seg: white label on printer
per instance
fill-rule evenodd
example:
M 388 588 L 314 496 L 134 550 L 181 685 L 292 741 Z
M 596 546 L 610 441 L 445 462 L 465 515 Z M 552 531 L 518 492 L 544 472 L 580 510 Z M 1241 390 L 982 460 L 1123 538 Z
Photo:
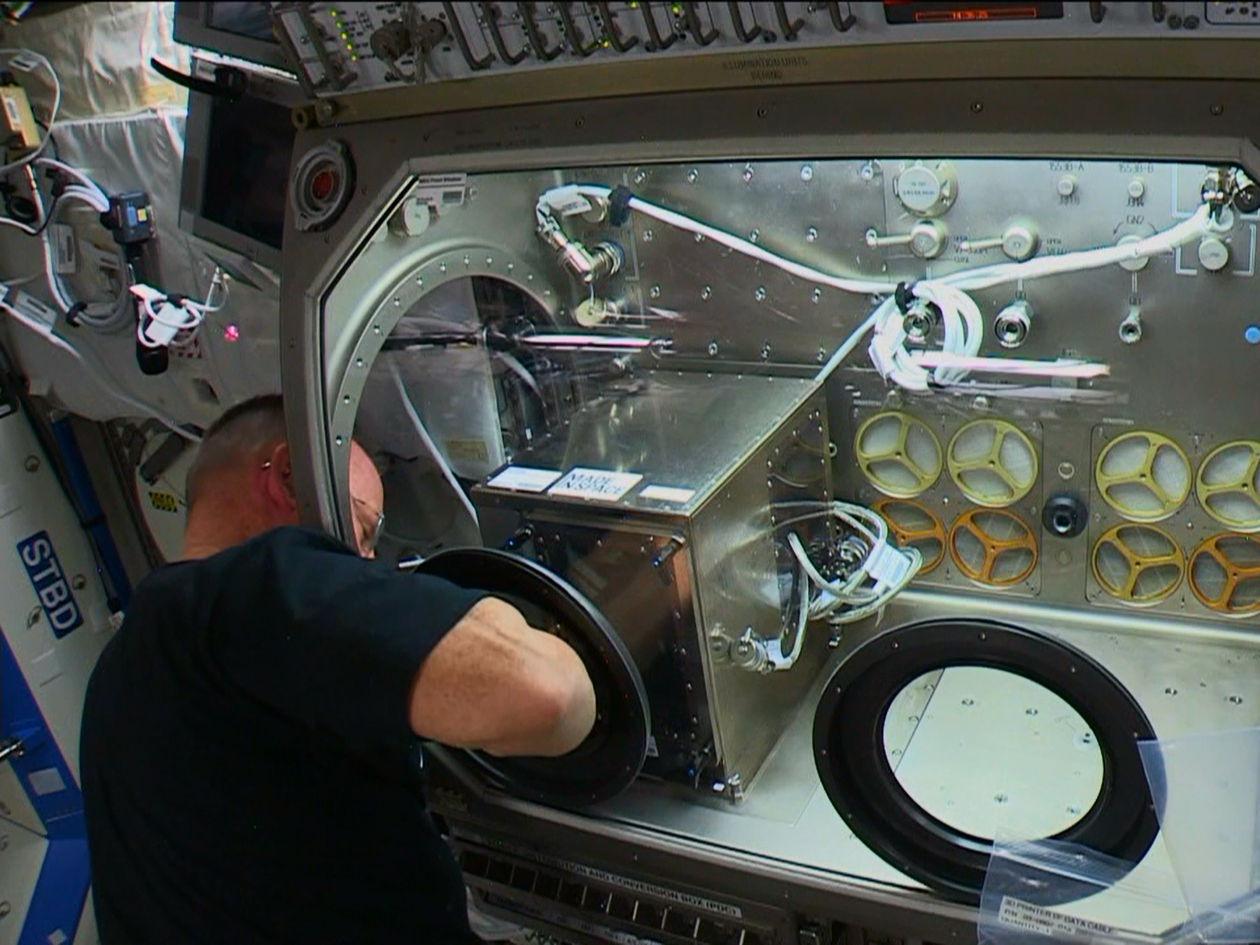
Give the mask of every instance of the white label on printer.
M 643 476 L 635 473 L 615 472 L 577 467 L 571 470 L 557 483 L 548 490 L 549 495 L 609 501 L 617 501 L 642 480 Z
M 515 466 L 508 466 L 485 484 L 490 487 L 518 491 L 540 493 L 562 476 L 559 471 Z
M 422 204 L 439 209 L 448 206 L 463 205 L 467 188 L 467 175 L 462 173 L 457 174 L 437 174 L 418 177 L 413 187 L 412 197 Z
M 1004 896 L 999 907 L 998 920 L 1001 924 L 1042 934 L 1082 941 L 1109 941 L 1116 931 L 1115 927 L 1096 922 L 1062 914 L 1009 896 Z
M 643 499 L 668 502 L 678 504 L 684 504 L 691 500 L 695 494 L 695 490 L 655 485 L 649 485 L 642 489 L 638 496 Z

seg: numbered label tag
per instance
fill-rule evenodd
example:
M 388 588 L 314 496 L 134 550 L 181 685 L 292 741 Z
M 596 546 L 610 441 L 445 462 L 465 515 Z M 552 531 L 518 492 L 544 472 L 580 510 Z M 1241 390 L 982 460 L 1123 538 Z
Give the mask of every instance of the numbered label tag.
M 549 495 L 609 501 L 617 501 L 642 480 L 643 476 L 639 474 L 580 468 L 573 469 L 547 491 Z

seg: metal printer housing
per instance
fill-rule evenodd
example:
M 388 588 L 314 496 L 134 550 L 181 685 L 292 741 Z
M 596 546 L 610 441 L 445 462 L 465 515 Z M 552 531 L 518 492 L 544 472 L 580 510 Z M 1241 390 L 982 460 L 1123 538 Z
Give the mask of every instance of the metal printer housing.
M 563 473 L 584 469 L 629 472 L 643 476 L 627 493 L 610 502 L 554 494 L 563 478 L 545 494 L 494 487 L 495 476 L 472 490 L 489 546 L 528 528 L 535 558 L 579 588 L 607 617 L 633 656 L 648 689 L 653 731 L 644 773 L 739 796 L 761 766 L 822 665 L 827 650 L 823 637 L 806 640 L 804 654 L 790 673 L 762 674 L 737 667 L 728 653 L 740 634 L 776 638 L 787 615 L 774 537 L 777 503 L 798 502 L 822 509 L 830 490 L 826 410 L 821 388 L 811 380 L 778 376 L 654 371 L 585 404 L 559 433 L 514 458 L 511 465 Z

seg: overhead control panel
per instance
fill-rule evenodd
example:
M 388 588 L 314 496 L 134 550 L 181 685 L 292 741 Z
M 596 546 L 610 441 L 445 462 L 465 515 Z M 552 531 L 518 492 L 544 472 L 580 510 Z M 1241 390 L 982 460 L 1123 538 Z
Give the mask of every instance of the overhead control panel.
M 757 84 L 778 81 L 807 64 L 806 52 L 832 47 L 932 41 L 1007 41 L 1015 39 L 1197 37 L 1244 38 L 1260 35 L 1260 5 L 1250 2 L 1033 2 L 1029 0 L 885 0 L 881 2 L 671 2 L 640 0 L 628 2 L 334 2 L 280 2 L 272 8 L 278 34 L 308 94 L 323 97 L 427 85 L 449 80 L 594 66 L 615 62 L 725 55 L 721 68 Z

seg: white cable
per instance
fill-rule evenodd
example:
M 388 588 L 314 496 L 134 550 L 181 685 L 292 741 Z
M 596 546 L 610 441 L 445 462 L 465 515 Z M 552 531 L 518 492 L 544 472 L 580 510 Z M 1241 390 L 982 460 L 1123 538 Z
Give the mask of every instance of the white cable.
M 1024 262 L 1000 264 L 952 273 L 936 280 L 960 289 L 974 291 L 1009 282 L 1098 268 L 1169 252 L 1207 233 L 1224 229 L 1211 215 L 1212 208 L 1205 204 L 1200 206 L 1192 216 L 1165 230 L 1139 241 L 1124 245 L 1074 251 L 1063 255 L 1038 257 Z
M 896 283 L 885 281 L 874 281 L 837 277 L 773 253 L 752 242 L 640 198 L 632 197 L 628 202 L 628 207 L 677 228 L 701 235 L 740 253 L 771 264 L 791 274 L 807 280 L 857 294 L 884 294 L 895 290 Z M 576 185 L 572 191 L 578 194 L 608 200 L 611 193 L 610 188 L 594 185 Z M 540 222 L 550 215 L 551 209 L 544 194 L 535 210 Z
M 61 102 L 62 93 L 60 81 L 54 68 L 46 57 L 31 50 L 12 48 L 0 48 L 0 55 L 10 60 L 16 55 L 26 55 L 36 61 L 47 71 L 53 86 L 53 102 L 46 125 L 47 129 L 36 149 L 14 162 L 0 166 L 0 175 L 29 163 L 40 157 L 48 144 L 55 125 Z
M 26 327 L 45 338 L 56 347 L 66 352 L 79 362 L 96 383 L 108 392 L 111 396 L 135 409 L 142 415 L 156 419 L 173 432 L 187 440 L 200 443 L 200 437 L 182 428 L 178 423 L 155 408 L 132 397 L 97 370 L 96 366 L 70 343 L 58 335 L 49 327 L 36 322 L 5 302 L 0 301 L 0 309 L 8 313 Z
M 993 265 L 955 272 L 941 278 L 920 280 L 910 287 L 915 298 L 940 310 L 944 331 L 943 354 L 974 359 L 983 340 L 983 320 L 976 302 L 966 293 L 1004 283 L 1097 268 L 1168 252 L 1222 226 L 1212 215 L 1212 208 L 1205 204 L 1187 219 L 1153 236 L 1128 244 L 1042 257 L 1024 262 Z M 970 369 L 959 364 L 940 363 L 930 372 L 907 351 L 901 311 L 891 298 L 885 299 L 867 319 L 856 328 L 816 375 L 816 382 L 823 383 L 872 328 L 877 333 L 868 350 L 881 375 L 904 388 L 927 391 L 932 383 L 942 386 L 957 385 L 967 378 Z M 772 253 L 754 243 L 633 195 L 627 202 L 627 207 L 664 223 L 704 237 L 750 257 L 768 263 L 797 277 L 852 293 L 888 295 L 898 289 L 895 283 L 838 277 Z M 569 184 L 542 192 L 535 207 L 539 233 L 545 235 L 560 228 L 556 218 L 590 209 L 585 197 L 608 201 L 613 191 L 602 185 Z
M 922 563 L 921 554 L 911 546 L 900 550 L 890 543 L 887 521 L 877 514 L 860 506 L 835 501 L 825 510 L 808 514 L 792 521 L 828 516 L 835 517 L 867 543 L 867 553 L 844 582 L 829 581 L 817 568 L 810 559 L 799 537 L 794 532 L 788 535 L 789 545 L 803 573 L 819 592 L 809 605 L 810 619 L 826 618 L 833 623 L 850 623 L 874 613 L 905 587 L 917 572 Z
M 42 167 L 51 167 L 77 179 L 79 182 L 78 186 L 91 191 L 99 198 L 99 202 L 104 205 L 101 212 L 105 212 L 108 208 L 108 196 L 100 186 L 84 172 L 61 161 L 51 158 L 42 157 L 35 160 L 36 164 Z

